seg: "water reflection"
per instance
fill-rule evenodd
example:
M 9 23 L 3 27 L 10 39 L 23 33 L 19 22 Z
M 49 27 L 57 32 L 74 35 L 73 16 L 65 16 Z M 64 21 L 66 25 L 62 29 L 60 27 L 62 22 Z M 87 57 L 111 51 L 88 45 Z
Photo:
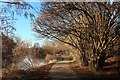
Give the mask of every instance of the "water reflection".
M 18 63 L 17 68 L 17 69 L 21 70 L 25 70 L 31 67 L 38 67 L 46 64 L 44 60 L 42 59 L 35 59 L 30 56 L 26 56 L 23 60 Z

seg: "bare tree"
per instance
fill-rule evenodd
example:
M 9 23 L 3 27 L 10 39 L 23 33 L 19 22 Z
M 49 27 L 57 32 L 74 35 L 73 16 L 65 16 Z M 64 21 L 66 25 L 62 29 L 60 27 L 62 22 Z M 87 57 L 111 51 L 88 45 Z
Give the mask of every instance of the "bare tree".
M 2 35 L 2 54 L 1 52 L 2 56 L 2 68 L 8 68 L 11 64 L 13 59 L 13 55 L 14 55 L 12 52 L 12 50 L 15 46 L 16 44 L 13 39 L 3 34 Z
M 31 54 L 30 51 L 29 47 L 31 46 L 28 44 L 31 44 L 25 41 L 23 41 L 19 38 L 17 38 L 16 42 L 17 40 L 16 45 L 12 50 L 13 54 L 13 58 L 12 56 L 13 60 L 12 63 L 15 65 L 12 67 L 16 67 L 19 63 L 20 62 L 24 61 L 22 60 L 24 59 Z M 29 61 L 30 61 L 30 60 L 29 59 Z M 26 64 L 27 64 L 27 63 L 26 62 Z
M 119 2 L 111 4 L 108 2 L 99 2 L 101 3 L 94 2 L 96 3 L 83 2 L 75 3 L 77 2 L 71 3 L 72 2 L 69 2 L 65 3 L 44 3 L 40 14 L 38 18 L 35 20 L 33 29 L 38 35 L 40 37 L 55 39 L 70 45 L 74 47 L 80 51 L 80 55 L 83 61 L 83 63 L 86 63 L 86 65 L 89 65 L 97 70 L 102 70 L 105 60 L 109 54 L 108 51 L 115 45 L 117 40 L 118 40 L 119 36 L 115 34 L 115 31 L 116 27 L 120 25 L 120 21 L 119 23 L 117 20 L 120 15 L 120 4 Z

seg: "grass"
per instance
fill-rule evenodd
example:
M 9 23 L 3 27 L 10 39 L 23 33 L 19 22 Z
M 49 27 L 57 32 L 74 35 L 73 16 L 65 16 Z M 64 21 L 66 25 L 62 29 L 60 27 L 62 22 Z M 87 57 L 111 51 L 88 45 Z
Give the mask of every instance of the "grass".
M 98 73 L 96 72 L 97 73 L 90 71 L 89 70 L 87 67 L 80 68 L 78 64 L 72 63 L 71 62 L 70 67 L 78 76 L 79 74 L 79 78 L 83 80 L 103 80 L 107 79 L 112 80 L 119 80 L 120 78 L 119 74 L 120 76 L 120 74 L 114 71 L 106 71 Z

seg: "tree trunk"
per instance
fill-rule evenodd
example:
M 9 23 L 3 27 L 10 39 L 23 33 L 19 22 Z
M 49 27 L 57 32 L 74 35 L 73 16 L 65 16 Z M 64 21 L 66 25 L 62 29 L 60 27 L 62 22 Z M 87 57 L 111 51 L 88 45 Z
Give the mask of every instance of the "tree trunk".
M 98 64 L 96 68 L 98 72 L 99 71 L 103 71 L 103 67 L 105 63 L 105 58 L 106 60 L 105 56 L 106 56 L 104 52 L 102 52 L 100 58 L 98 59 L 98 63 L 96 64 Z
M 84 66 L 88 66 L 88 61 L 86 57 L 87 56 L 83 56 L 83 60 Z
M 81 61 L 81 66 L 86 67 L 84 66 L 88 66 L 88 59 L 87 61 L 86 56 L 82 56 Z

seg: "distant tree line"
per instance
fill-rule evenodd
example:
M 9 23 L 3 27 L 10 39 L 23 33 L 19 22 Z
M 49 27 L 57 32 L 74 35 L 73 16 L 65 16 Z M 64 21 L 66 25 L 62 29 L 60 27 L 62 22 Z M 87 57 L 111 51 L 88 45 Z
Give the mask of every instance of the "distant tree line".
M 21 61 L 22 63 L 23 61 L 26 57 L 27 57 L 29 61 L 24 61 L 24 63 L 25 65 L 22 67 L 27 66 L 29 68 L 30 65 L 35 66 L 33 65 L 37 63 L 34 61 L 40 61 L 42 59 L 44 60 L 47 54 L 55 55 L 56 54 L 63 54 L 63 52 L 64 52 L 68 49 L 63 45 L 60 46 L 57 42 L 55 42 L 53 43 L 59 46 L 52 45 L 51 43 L 47 44 L 49 43 L 46 44 L 46 43 L 42 46 L 40 48 L 39 44 L 37 45 L 35 44 L 34 46 L 30 46 L 30 43 L 23 41 L 19 38 L 14 39 L 10 37 L 3 34 L 2 35 L 2 68 L 9 69 L 18 69 L 17 67 Z

